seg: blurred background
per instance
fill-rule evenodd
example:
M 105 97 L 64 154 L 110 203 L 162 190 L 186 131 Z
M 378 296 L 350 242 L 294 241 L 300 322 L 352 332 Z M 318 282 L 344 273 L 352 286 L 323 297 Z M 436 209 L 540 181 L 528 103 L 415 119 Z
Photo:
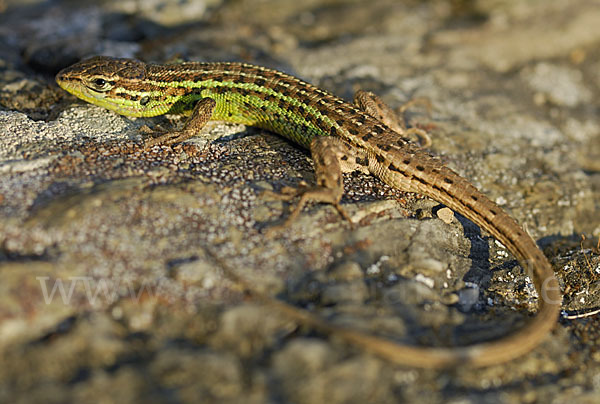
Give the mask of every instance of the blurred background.
M 53 76 L 67 65 L 93 55 L 137 58 L 147 62 L 192 61 L 240 61 L 272 67 L 297 76 L 349 100 L 358 88 L 375 92 L 395 109 L 413 98 L 427 98 L 433 106 L 431 114 L 417 105 L 404 115 L 409 125 L 429 130 L 433 142 L 429 150 L 471 181 L 523 224 L 553 262 L 565 294 L 564 313 L 588 313 L 599 307 L 600 151 L 600 2 L 596 0 L 368 0 L 163 0 L 75 1 L 0 0 L 0 403 L 50 402 L 357 403 L 431 402 L 435 403 L 596 402 L 600 399 L 599 323 L 595 316 L 562 319 L 546 343 L 521 361 L 482 370 L 426 371 L 398 367 L 300 327 L 243 298 L 205 251 L 211 249 L 259 286 L 290 302 L 313 309 L 330 320 L 420 345 L 458 345 L 498 338 L 521 325 L 536 309 L 530 282 L 502 247 L 461 217 L 451 225 L 436 219 L 437 203 L 390 189 L 367 175 L 346 175 L 345 205 L 361 217 L 359 229 L 350 232 L 325 205 L 309 208 L 296 231 L 273 241 L 262 238 L 260 224 L 289 213 L 289 208 L 262 201 L 259 191 L 313 179 L 307 153 L 269 133 L 225 124 L 213 130 L 211 141 L 196 139 L 174 149 L 141 152 L 139 127 L 174 124 L 167 118 L 129 120 L 76 100 L 55 86 Z M 112 297 L 91 302 L 81 280 L 107 281 L 127 276 L 144 299 L 132 299 L 123 285 Z M 40 280 L 76 280 L 69 304 L 49 298 Z

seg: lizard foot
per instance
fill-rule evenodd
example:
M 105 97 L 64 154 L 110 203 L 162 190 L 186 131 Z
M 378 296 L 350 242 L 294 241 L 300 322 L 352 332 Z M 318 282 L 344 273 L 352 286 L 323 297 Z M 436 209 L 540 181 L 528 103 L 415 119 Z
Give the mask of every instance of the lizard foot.
M 262 195 L 268 195 L 280 200 L 288 201 L 300 195 L 300 199 L 296 206 L 286 220 L 281 224 L 270 227 L 266 232 L 266 236 L 270 237 L 287 228 L 296 220 L 304 207 L 310 202 L 319 202 L 331 204 L 343 218 L 347 220 L 353 229 L 354 224 L 350 216 L 340 204 L 338 198 L 329 188 L 318 186 L 308 188 L 305 183 L 298 188 L 284 187 L 281 193 L 277 193 L 270 191 L 265 191 Z

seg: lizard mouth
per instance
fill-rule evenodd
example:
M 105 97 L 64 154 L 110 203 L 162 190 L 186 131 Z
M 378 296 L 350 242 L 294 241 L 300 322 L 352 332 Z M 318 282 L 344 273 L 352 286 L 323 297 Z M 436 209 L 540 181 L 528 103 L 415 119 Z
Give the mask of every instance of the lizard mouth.
M 64 71 L 68 69 L 63 69 L 56 75 L 55 80 L 58 85 L 63 89 L 68 92 L 75 95 L 82 93 L 81 88 L 82 87 L 81 83 L 75 80 L 71 77 Z
M 57 75 L 56 81 L 59 86 L 64 90 L 77 97 L 89 102 L 93 103 L 97 102 L 96 98 L 92 96 L 92 90 L 85 86 L 80 83 L 70 80 L 61 80 Z

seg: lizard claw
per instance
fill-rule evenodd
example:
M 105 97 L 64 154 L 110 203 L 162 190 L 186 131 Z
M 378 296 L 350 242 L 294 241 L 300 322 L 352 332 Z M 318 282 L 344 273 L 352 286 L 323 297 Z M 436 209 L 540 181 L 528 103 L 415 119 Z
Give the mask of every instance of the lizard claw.
M 149 139 L 144 142 L 144 148 L 147 149 L 152 147 L 156 145 L 168 145 L 178 143 L 190 137 L 180 131 L 170 131 L 172 132 L 163 133 L 162 135 Z
M 270 238 L 277 232 L 289 227 L 298 217 L 300 213 L 306 204 L 311 201 L 317 201 L 331 204 L 342 217 L 350 223 L 351 229 L 354 229 L 355 224 L 354 223 L 344 208 L 337 201 L 329 199 L 329 194 L 326 188 L 318 187 L 307 189 L 301 189 L 286 187 L 284 191 L 282 188 L 282 193 L 277 193 L 270 191 L 264 191 L 262 195 L 269 195 L 281 200 L 289 201 L 295 197 L 301 195 L 300 200 L 294 209 L 285 221 L 281 224 L 270 227 L 266 232 L 265 235 Z

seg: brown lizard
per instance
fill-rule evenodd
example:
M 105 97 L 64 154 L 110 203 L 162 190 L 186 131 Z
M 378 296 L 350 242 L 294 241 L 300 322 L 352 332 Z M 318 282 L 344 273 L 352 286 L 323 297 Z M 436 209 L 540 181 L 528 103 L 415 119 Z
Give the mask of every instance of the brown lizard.
M 426 195 L 447 206 L 469 219 L 496 238 L 512 252 L 531 277 L 539 297 L 539 312 L 524 327 L 501 339 L 463 347 L 422 347 L 405 345 L 358 331 L 329 324 L 311 313 L 252 289 L 251 285 L 229 271 L 251 294 L 302 322 L 339 337 L 396 363 L 420 367 L 435 368 L 456 365 L 486 366 L 514 359 L 528 352 L 540 343 L 556 323 L 562 297 L 553 271 L 548 261 L 532 239 L 513 219 L 466 180 L 405 138 L 408 132 L 385 104 L 371 93 L 357 92 L 354 105 L 288 74 L 262 67 L 237 63 L 212 63 L 148 64 L 135 60 L 94 57 L 60 71 L 56 78 L 62 88 L 84 100 L 128 116 L 154 116 L 167 113 L 192 115 L 182 130 L 169 133 L 149 141 L 147 145 L 177 143 L 195 135 L 210 119 L 241 123 L 271 130 L 310 150 L 315 165 L 316 185 L 303 192 L 299 203 L 288 221 L 294 219 L 309 200 L 332 204 L 344 217 L 349 218 L 339 203 L 343 193 L 342 173 L 356 170 L 374 175 L 394 188 Z

